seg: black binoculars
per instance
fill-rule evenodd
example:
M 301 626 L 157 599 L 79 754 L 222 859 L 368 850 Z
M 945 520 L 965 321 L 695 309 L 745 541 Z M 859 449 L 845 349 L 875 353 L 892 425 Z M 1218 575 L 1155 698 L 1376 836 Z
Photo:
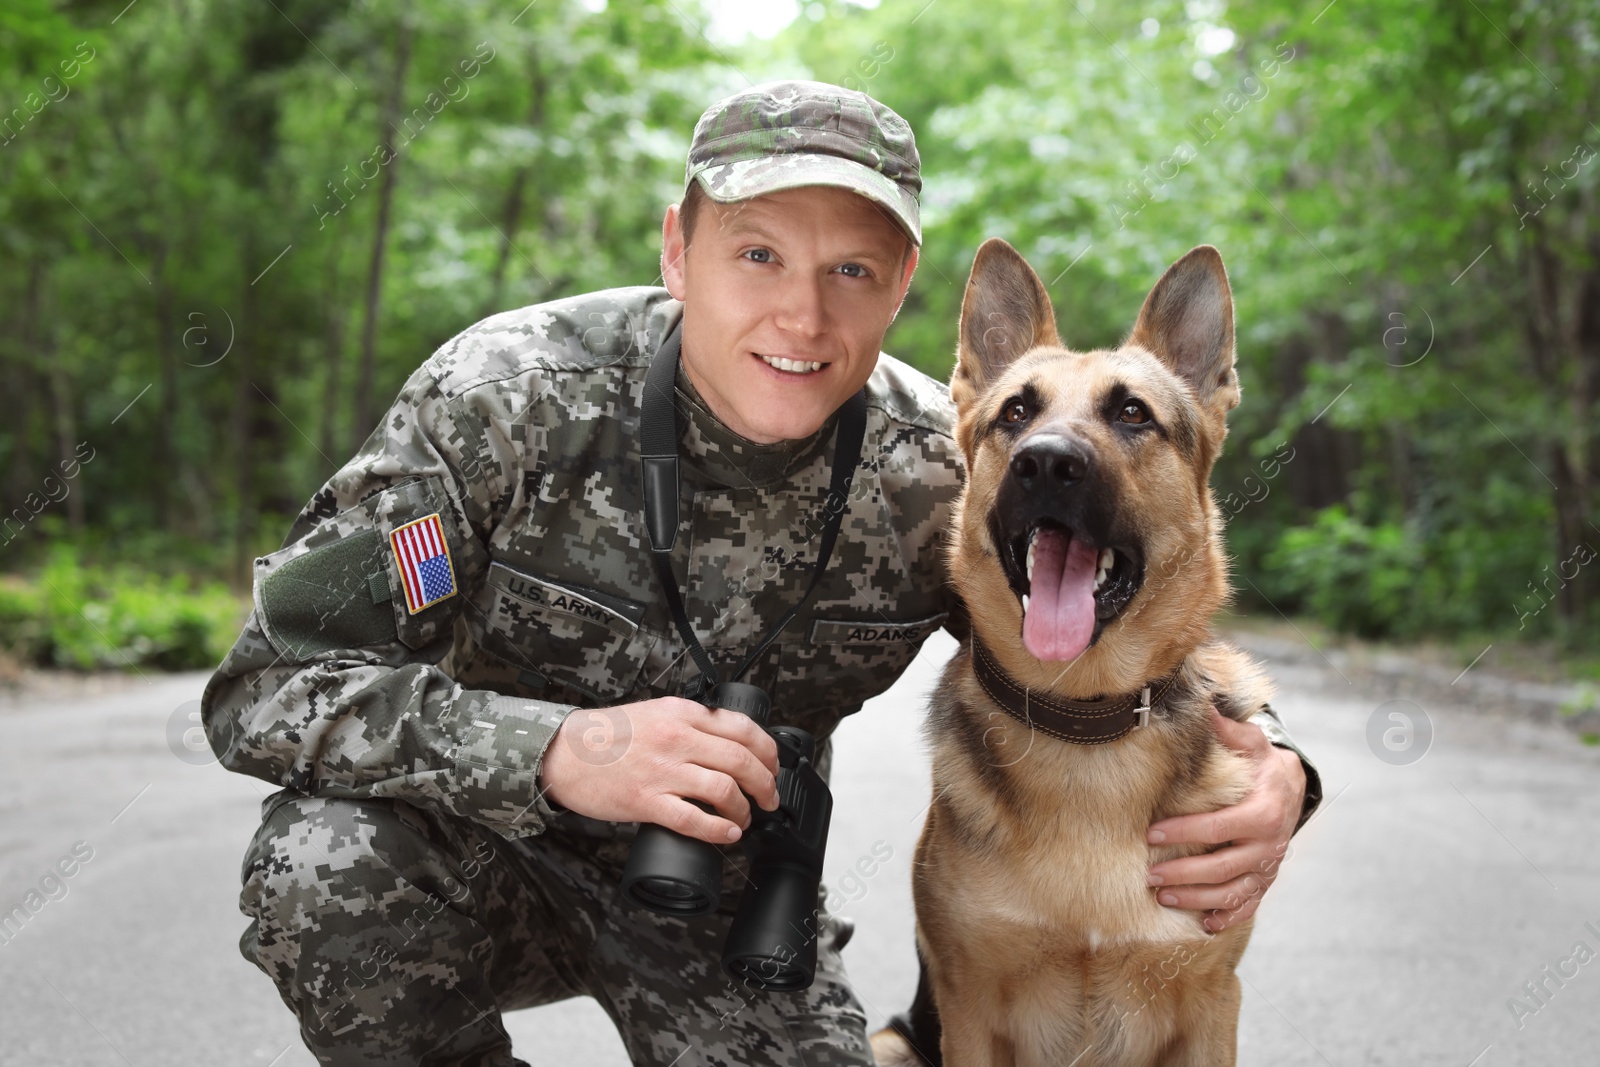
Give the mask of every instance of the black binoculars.
M 758 990 L 787 992 L 808 989 L 815 979 L 818 898 L 833 801 L 828 786 L 813 767 L 815 743 L 808 731 L 788 726 L 767 727 L 770 699 L 760 687 L 738 682 L 718 684 L 704 701 L 707 706 L 745 713 L 766 729 L 777 743 L 780 767 L 776 779 L 779 807 L 769 813 L 751 801 L 752 823 L 740 840 L 750 860 L 749 877 L 725 943 L 721 965 L 728 976 Z M 663 915 L 696 916 L 716 911 L 720 898 L 722 855 L 716 845 L 652 824 L 640 825 L 621 879 L 624 894 L 637 905 Z

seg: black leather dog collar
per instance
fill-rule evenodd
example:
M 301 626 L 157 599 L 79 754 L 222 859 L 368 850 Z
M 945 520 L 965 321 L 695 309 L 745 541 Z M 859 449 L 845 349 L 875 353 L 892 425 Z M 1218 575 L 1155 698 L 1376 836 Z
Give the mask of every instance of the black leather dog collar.
M 1016 720 L 1058 739 L 1078 744 L 1102 744 L 1118 740 L 1137 727 L 1147 725 L 1150 713 L 1156 708 L 1176 679 L 1175 674 L 1150 682 L 1135 693 L 1093 701 L 1075 701 L 1032 694 L 1004 672 L 974 635 L 971 644 L 973 669 L 978 682 L 991 699 Z

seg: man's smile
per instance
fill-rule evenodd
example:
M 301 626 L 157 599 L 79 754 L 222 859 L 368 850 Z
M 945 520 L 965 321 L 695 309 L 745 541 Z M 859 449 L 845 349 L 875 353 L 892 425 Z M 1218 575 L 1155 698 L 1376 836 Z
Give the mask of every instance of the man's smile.
M 829 362 L 795 359 L 783 356 L 752 353 L 760 360 L 768 366 L 787 376 L 807 376 L 821 372 L 831 365 Z

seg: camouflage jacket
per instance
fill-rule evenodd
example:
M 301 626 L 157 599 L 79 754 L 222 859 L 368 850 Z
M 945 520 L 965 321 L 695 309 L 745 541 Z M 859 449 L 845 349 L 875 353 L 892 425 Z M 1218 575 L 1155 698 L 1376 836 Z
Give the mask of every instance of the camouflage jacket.
M 548 803 L 536 789 L 543 752 L 569 712 L 679 694 L 696 671 L 658 591 L 642 517 L 639 421 L 647 365 L 683 310 L 662 288 L 635 287 L 593 293 L 494 315 L 456 335 L 416 370 L 365 446 L 314 495 L 280 550 L 255 562 L 254 607 L 241 636 L 206 688 L 202 715 L 212 746 L 227 767 L 307 794 L 399 798 L 474 820 L 512 838 L 541 832 L 551 822 L 596 824 Z M 964 475 L 948 392 L 934 380 L 884 354 L 870 378 L 866 435 L 837 544 L 816 596 L 744 677 L 772 694 L 772 722 L 803 726 L 819 740 L 818 768 L 827 775 L 830 735 L 840 719 L 892 684 L 938 627 L 967 638 L 963 609 L 944 581 L 942 539 Z M 680 532 L 673 559 L 694 631 L 726 677 L 805 590 L 824 519 L 837 414 L 808 439 L 761 446 L 739 437 L 713 416 L 679 368 L 677 399 L 684 419 Z M 391 534 L 435 514 L 447 549 L 452 592 L 425 605 L 406 584 Z M 1294 747 L 1268 710 L 1252 717 L 1276 743 Z

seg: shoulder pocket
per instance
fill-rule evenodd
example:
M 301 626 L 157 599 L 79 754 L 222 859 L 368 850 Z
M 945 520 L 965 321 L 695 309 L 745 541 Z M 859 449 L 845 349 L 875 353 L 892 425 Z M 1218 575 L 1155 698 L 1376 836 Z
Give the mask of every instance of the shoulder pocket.
M 395 622 L 388 606 L 373 597 L 373 577 L 382 580 L 383 567 L 381 539 L 376 531 L 368 529 L 300 554 L 272 570 L 260 583 L 259 612 L 264 631 L 290 661 L 303 661 L 318 653 L 340 649 L 362 648 L 392 642 L 396 636 Z
M 617 699 L 631 692 L 653 640 L 639 625 L 645 606 L 620 596 L 527 573 L 495 560 L 488 568 L 482 617 L 468 620 L 474 631 L 480 631 L 479 648 L 514 672 L 517 684 L 542 699 L 579 704 Z
M 331 650 L 389 645 L 398 640 L 411 650 L 443 651 L 451 635 L 451 626 L 476 575 L 481 575 L 486 552 L 474 539 L 461 540 L 459 520 L 440 476 L 413 477 L 325 517 L 297 540 L 256 561 L 256 609 L 266 635 L 275 648 L 298 661 Z M 428 535 L 405 550 L 396 546 L 407 528 Z M 401 552 L 413 550 L 407 571 L 402 571 Z

